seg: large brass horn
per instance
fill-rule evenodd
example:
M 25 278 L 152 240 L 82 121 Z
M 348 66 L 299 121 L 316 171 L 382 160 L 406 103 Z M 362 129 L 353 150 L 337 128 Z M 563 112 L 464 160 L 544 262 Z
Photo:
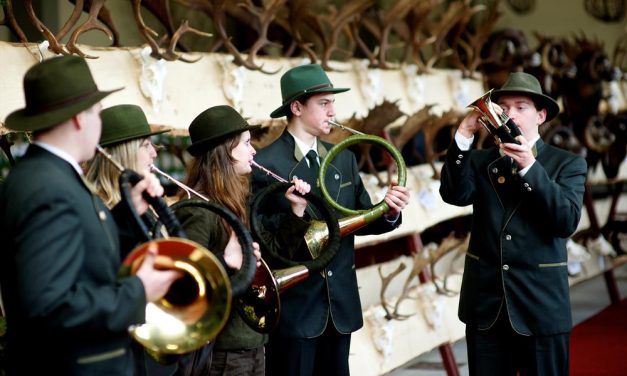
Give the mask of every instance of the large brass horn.
M 518 127 L 505 112 L 497 113 L 491 100 L 491 96 L 492 90 L 490 90 L 467 106 L 479 112 L 481 115 L 478 120 L 483 127 L 495 138 L 496 142 L 513 143 L 520 144 L 520 142 L 514 138 L 521 135 L 520 129 Z
M 389 152 L 397 165 L 398 172 L 396 185 L 405 186 L 406 182 L 407 169 L 403 158 L 400 152 L 391 143 L 380 137 L 372 135 L 368 135 L 353 129 L 344 126 L 334 121 L 329 121 L 329 123 L 353 134 L 332 147 L 320 164 L 319 179 L 319 183 L 322 194 L 326 201 L 334 208 L 347 217 L 339 218 L 340 235 L 344 236 L 357 230 L 376 220 L 389 211 L 389 206 L 383 200 L 377 204 L 372 208 L 365 210 L 356 210 L 345 208 L 340 205 L 332 198 L 325 185 L 325 176 L 330 163 L 338 154 L 346 148 L 355 144 L 365 142 L 377 144 Z M 313 221 L 306 236 L 307 245 L 312 255 L 318 254 L 319 250 L 326 242 L 328 238 L 327 233 L 327 229 L 322 221 Z
M 151 356 L 161 363 L 171 363 L 182 354 L 198 349 L 217 336 L 226 323 L 231 309 L 231 287 L 228 275 L 213 253 L 193 241 L 178 238 L 152 240 L 139 246 L 126 257 L 119 272 L 120 277 L 134 275 L 141 264 L 146 253 L 152 248 L 159 252 L 154 267 L 166 269 L 174 269 L 183 272 L 184 276 L 173 283 L 167 294 L 156 302 L 147 304 L 145 323 L 130 327 L 129 332 L 136 341 L 143 345 Z

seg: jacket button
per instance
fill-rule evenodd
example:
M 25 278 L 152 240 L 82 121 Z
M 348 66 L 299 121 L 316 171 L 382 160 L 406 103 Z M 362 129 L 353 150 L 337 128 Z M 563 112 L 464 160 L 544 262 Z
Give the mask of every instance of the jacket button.
M 493 175 L 494 174 L 497 174 L 498 172 L 498 168 L 494 167 L 492 170 Z
M 327 276 L 330 277 L 334 274 L 333 273 L 330 269 L 328 272 L 327 270 Z
M 462 164 L 461 163 L 461 161 L 460 160 L 456 160 L 455 164 L 456 163 L 458 165 Z
M 339 174 L 335 174 L 334 176 L 335 180 L 339 180 L 340 177 Z
M 511 234 L 510 236 L 509 234 L 505 236 L 505 239 L 509 241 L 510 240 L 512 239 Z
M 105 221 L 106 219 L 106 213 L 103 211 L 99 211 L 98 216 L 99 214 L 99 218 L 101 221 Z
M 530 191 L 528 192 L 532 191 L 532 188 L 531 187 L 527 187 L 527 191 Z
M 524 187 L 529 187 L 529 183 L 526 182 L 522 185 L 524 185 Z
M 502 266 L 502 268 L 504 271 L 508 271 L 509 270 L 509 266 L 506 264 Z
M 461 155 L 460 153 L 458 156 L 459 159 L 462 159 L 463 157 L 462 153 Z

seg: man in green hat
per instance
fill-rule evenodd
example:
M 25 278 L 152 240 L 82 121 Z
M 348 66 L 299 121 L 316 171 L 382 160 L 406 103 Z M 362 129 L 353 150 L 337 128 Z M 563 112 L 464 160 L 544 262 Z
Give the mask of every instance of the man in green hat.
M 317 273 L 281 294 L 281 315 L 278 327 L 271 334 L 267 347 L 267 375 L 349 375 L 348 361 L 351 333 L 362 327 L 363 322 L 354 261 L 354 235 L 343 236 L 338 254 L 322 273 Z M 334 107 L 335 93 L 346 92 L 348 88 L 335 88 L 320 65 L 310 64 L 289 69 L 281 78 L 282 105 L 270 114 L 274 118 L 286 116 L 288 121 L 287 128 L 275 142 L 258 152 L 256 160 L 263 166 L 288 180 L 298 177 L 310 183 L 312 192 L 320 194 L 320 189 L 317 185 L 319 164 L 333 145 L 319 140 L 320 136 L 329 134 L 336 112 Z M 329 193 L 341 206 L 352 209 L 370 209 L 373 205 L 360 177 L 354 154 L 344 149 L 329 165 L 325 179 Z M 393 230 L 401 223 L 400 212 L 410 202 L 407 188 L 393 185 L 387 192 L 385 201 L 391 209 L 387 214 L 359 231 L 358 235 L 379 234 Z M 255 173 L 253 177 L 253 191 L 258 191 L 275 182 L 264 173 Z M 271 212 L 285 213 L 290 209 L 285 199 L 272 202 Z M 297 260 L 307 260 L 311 258 L 305 246 L 301 246 L 296 254 Z M 316 219 L 316 213 L 308 211 L 310 218 Z
M 511 74 L 502 88 L 492 93 L 492 98 L 519 128 L 522 135 L 515 138 L 519 143 L 500 143 L 498 147 L 484 150 L 470 150 L 474 134 L 482 127 L 477 120 L 483 115 L 476 109 L 462 121 L 448 150 L 442 172 L 440 193 L 445 202 L 459 206 L 473 205 L 471 236 L 465 264 L 459 307 L 459 318 L 465 323 L 470 375 L 567 375 L 569 371 L 569 334 L 572 326 L 568 282 L 566 240 L 579 225 L 587 169 L 584 158 L 543 143 L 537 127 L 559 114 L 558 104 L 543 93 L 536 78 L 526 73 L 517 72 Z
M 72 55 L 48 59 L 31 67 L 23 79 L 26 108 L 11 113 L 5 122 L 8 129 L 32 132 L 33 140 L 26 153 L 12 169 L 0 188 L 0 281 L 7 319 L 7 374 L 38 375 L 52 373 L 68 375 L 132 375 L 134 367 L 128 326 L 144 322 L 146 303 L 164 295 L 179 273 L 171 271 L 159 271 L 153 268 L 155 254 L 150 254 L 135 276 L 118 280 L 117 273 L 120 266 L 120 245 L 116 221 L 127 221 L 123 211 L 110 212 L 83 179 L 80 163 L 93 157 L 101 131 L 100 100 L 112 92 L 99 90 L 84 59 Z M 148 208 L 141 194 L 162 195 L 163 189 L 153 175 L 142 180 L 132 190 L 133 204 L 140 214 Z

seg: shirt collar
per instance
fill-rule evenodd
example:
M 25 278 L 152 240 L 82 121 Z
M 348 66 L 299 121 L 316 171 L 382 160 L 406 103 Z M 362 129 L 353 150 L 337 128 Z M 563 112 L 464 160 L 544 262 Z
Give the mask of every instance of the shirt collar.
M 83 176 L 83 171 L 79 164 L 75 161 L 73 157 L 66 152 L 61 149 L 50 144 L 39 141 L 35 141 L 32 143 L 44 149 L 62 159 L 69 163 L 76 171 L 79 175 Z
M 293 134 L 288 130 L 288 131 L 293 138 L 294 138 L 296 146 L 298 147 L 304 157 L 307 154 L 309 150 L 313 150 L 317 153 L 318 153 L 317 148 L 317 138 L 314 138 L 314 141 L 312 145 L 308 145 Z

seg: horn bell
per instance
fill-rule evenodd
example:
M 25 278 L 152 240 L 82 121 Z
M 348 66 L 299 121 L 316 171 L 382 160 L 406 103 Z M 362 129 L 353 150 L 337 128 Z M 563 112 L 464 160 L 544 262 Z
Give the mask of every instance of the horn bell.
M 120 277 L 135 275 L 148 251 L 155 249 L 158 255 L 155 261 L 155 267 L 161 269 L 175 269 L 183 273 L 183 277 L 174 282 L 165 296 L 155 302 L 149 302 L 146 306 L 146 323 L 131 326 L 128 331 L 134 339 L 145 347 L 148 352 L 159 362 L 166 363 L 180 355 L 198 349 L 217 336 L 227 322 L 231 307 L 232 292 L 228 275 L 214 254 L 194 241 L 178 238 L 151 240 L 134 249 L 125 259 L 119 272 Z

